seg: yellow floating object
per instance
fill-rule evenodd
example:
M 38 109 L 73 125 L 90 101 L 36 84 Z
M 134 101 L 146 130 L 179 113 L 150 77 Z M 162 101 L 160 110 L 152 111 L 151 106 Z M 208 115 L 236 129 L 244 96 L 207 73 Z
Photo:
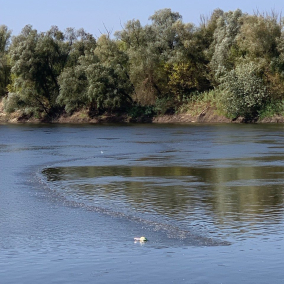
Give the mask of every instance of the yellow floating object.
M 137 241 L 144 242 L 148 241 L 146 237 L 143 236 L 139 238 L 134 238 L 134 241 Z

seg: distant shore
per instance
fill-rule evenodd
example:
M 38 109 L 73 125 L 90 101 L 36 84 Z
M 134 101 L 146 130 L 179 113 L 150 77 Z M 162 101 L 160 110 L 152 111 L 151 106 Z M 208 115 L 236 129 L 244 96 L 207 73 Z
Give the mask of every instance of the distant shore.
M 241 117 L 235 120 L 230 119 L 224 116 L 217 114 L 215 107 L 210 107 L 198 114 L 184 113 L 164 115 L 159 115 L 152 117 L 141 117 L 133 118 L 125 114 L 105 114 L 90 117 L 86 111 L 80 111 L 76 112 L 71 115 L 64 114 L 54 118 L 50 118 L 40 119 L 32 117 L 28 117 L 19 112 L 9 114 L 5 113 L 2 106 L 0 104 L 0 123 L 9 123 L 13 124 L 22 123 L 33 123 L 38 124 L 42 123 L 63 124 L 80 124 L 119 123 L 155 123 L 159 124 L 176 123 L 248 123 Z M 284 123 L 284 116 L 273 116 L 275 117 L 266 118 L 249 123 Z

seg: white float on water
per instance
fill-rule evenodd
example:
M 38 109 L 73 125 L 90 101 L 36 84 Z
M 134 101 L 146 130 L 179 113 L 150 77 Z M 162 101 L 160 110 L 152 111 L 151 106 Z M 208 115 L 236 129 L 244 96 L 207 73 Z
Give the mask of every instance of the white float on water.
M 142 242 L 144 242 L 148 241 L 146 237 L 143 236 L 138 238 L 136 237 L 135 236 L 134 241 L 135 241 L 138 242 L 136 241 Z

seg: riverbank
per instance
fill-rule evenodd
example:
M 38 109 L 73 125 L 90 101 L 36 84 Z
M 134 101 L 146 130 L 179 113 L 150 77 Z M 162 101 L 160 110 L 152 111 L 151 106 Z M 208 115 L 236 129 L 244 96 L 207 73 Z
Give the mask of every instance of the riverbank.
M 169 123 L 247 123 L 241 116 L 237 119 L 233 120 L 223 115 L 220 115 L 215 106 L 208 106 L 200 112 L 196 112 L 196 110 L 176 114 L 160 115 L 154 116 L 152 117 L 144 116 L 133 118 L 126 114 L 107 114 L 92 116 L 89 115 L 88 110 L 83 110 L 75 112 L 71 115 L 64 114 L 51 118 L 40 119 L 23 115 L 21 111 L 19 111 L 9 114 L 5 113 L 3 103 L 0 101 L 0 123 L 53 123 L 66 124 L 70 123 L 75 124 L 88 123 L 92 124 L 105 123 L 156 123 L 164 124 Z M 253 123 L 284 123 L 284 116 L 278 116 L 268 117 L 257 121 L 253 121 Z
M 133 118 L 125 114 L 107 114 L 90 117 L 86 111 L 75 112 L 71 115 L 62 114 L 58 117 L 49 119 L 40 119 L 32 117 L 23 116 L 19 111 L 11 114 L 7 114 L 2 111 L 0 113 L 0 123 L 60 123 L 64 124 L 73 123 L 89 123 L 93 124 L 104 123 L 167 123 L 195 123 L 199 122 L 208 123 L 229 123 L 233 121 L 225 117 L 215 114 L 214 109 L 209 109 L 201 114 L 197 115 L 193 115 L 189 113 L 185 113 L 168 115 L 160 115 L 152 117 L 139 117 Z M 239 119 L 238 122 L 242 122 Z

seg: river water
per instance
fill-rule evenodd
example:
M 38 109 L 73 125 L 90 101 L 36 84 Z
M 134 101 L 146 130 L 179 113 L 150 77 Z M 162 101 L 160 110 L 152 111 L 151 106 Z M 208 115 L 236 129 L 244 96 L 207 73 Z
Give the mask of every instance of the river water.
M 284 125 L 193 124 L 189 125 L 148 125 L 0 125 L 0 267 L 1 283 L 284 283 L 284 218 Z M 146 236 L 149 241 L 144 243 L 134 243 L 134 237 Z

